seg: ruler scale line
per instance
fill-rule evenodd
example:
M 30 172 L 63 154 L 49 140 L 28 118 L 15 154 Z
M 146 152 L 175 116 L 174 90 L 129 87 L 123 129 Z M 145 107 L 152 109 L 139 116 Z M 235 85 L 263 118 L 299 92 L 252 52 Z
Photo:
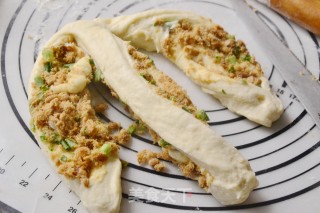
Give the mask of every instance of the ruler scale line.
M 55 191 L 59 185 L 60 185 L 62 181 L 60 181 L 54 188 L 52 191 Z
M 5 164 L 6 165 L 8 165 L 10 162 L 15 156 L 14 154 Z
M 28 178 L 31 178 L 33 175 L 38 169 L 37 167 L 29 176 Z

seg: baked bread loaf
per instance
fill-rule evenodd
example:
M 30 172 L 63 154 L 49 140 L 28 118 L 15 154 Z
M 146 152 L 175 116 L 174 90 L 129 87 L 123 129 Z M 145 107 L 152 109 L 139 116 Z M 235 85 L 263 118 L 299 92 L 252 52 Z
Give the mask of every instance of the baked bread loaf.
M 289 19 L 293 21 L 310 31 L 318 35 L 320 35 L 320 1 L 318 0 L 269 0 L 269 6 L 273 9 L 275 10 Z

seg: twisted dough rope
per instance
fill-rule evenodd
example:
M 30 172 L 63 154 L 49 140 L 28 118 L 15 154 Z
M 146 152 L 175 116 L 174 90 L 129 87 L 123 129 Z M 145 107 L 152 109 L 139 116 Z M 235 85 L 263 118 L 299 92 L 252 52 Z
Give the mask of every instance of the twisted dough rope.
M 279 118 L 283 111 L 282 103 L 272 91 L 267 80 L 264 76 L 259 64 L 255 60 L 253 56 L 250 56 L 243 43 L 235 40 L 234 36 L 229 35 L 219 26 L 215 24 L 209 19 L 197 15 L 189 12 L 165 10 L 149 10 L 144 12 L 131 15 L 117 17 L 110 19 L 98 19 L 99 22 L 105 23 L 114 34 L 125 40 L 131 41 L 133 45 L 148 51 L 156 51 L 162 54 L 183 70 L 190 79 L 200 86 L 204 92 L 211 94 L 230 110 L 264 126 L 270 127 L 272 123 Z M 254 78 L 256 82 L 249 82 L 250 78 Z M 214 61 L 219 57 L 221 62 Z
M 258 182 L 248 162 L 234 147 L 230 145 L 220 136 L 189 113 L 180 108 L 173 105 L 171 101 L 156 94 L 144 80 L 137 73 L 128 52 L 130 45 L 112 34 L 104 25 L 95 21 L 79 21 L 67 25 L 52 37 L 45 46 L 49 47 L 60 42 L 66 36 L 72 36 L 76 42 L 78 46 L 94 59 L 96 66 L 102 71 L 105 83 L 116 92 L 120 99 L 126 103 L 137 116 L 159 135 L 163 139 L 170 142 L 175 148 L 183 153 L 199 166 L 200 166 L 203 173 L 207 174 L 208 180 L 208 191 L 221 203 L 227 205 L 239 204 L 246 200 L 251 192 L 258 184 Z M 121 198 L 121 191 L 119 191 L 120 173 L 118 168 L 117 173 L 116 178 L 108 179 L 104 179 L 86 188 L 77 180 L 63 179 L 70 185 L 72 190 L 78 195 L 90 212 L 118 212 Z M 41 63 L 41 58 L 40 54 L 33 70 L 30 86 L 34 83 L 34 76 L 39 70 Z M 119 186 L 113 191 L 109 191 L 110 184 L 115 184 Z M 35 133 L 37 140 L 40 141 L 39 136 Z M 106 166 L 114 167 L 107 163 Z M 107 174 L 112 168 L 107 169 Z M 32 86 L 30 90 L 32 94 Z

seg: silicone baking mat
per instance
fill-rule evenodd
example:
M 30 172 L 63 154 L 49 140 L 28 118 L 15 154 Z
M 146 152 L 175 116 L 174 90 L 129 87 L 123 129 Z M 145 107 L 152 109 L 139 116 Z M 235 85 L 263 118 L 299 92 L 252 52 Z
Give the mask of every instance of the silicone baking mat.
M 160 152 L 160 147 L 154 146 L 148 136 L 134 136 L 132 142 L 122 147 L 120 151 L 120 158 L 129 162 L 128 167 L 123 170 L 122 179 L 123 200 L 121 206 L 121 212 L 192 212 L 200 211 L 225 212 L 320 212 L 320 132 L 281 76 L 250 33 L 237 17 L 232 7 L 231 1 L 188 0 L 184 1 L 154 0 L 97 0 L 87 1 L 39 0 L 35 1 L 29 0 L 16 1 L 2 0 L 0 4 L 1 67 L 0 100 L 0 199 L 3 212 L 63 212 L 82 213 L 87 212 L 76 195 L 63 184 L 43 156 L 30 131 L 27 95 L 26 89 L 34 61 L 44 42 L 65 24 L 80 19 L 91 19 L 99 17 L 111 17 L 138 12 L 154 8 L 175 9 L 192 11 L 212 19 L 238 38 L 244 40 L 251 52 L 260 63 L 273 88 L 284 104 L 285 111 L 281 118 L 270 128 L 263 127 L 229 111 L 212 97 L 204 93 L 178 69 L 164 58 L 155 53 L 148 53 L 159 68 L 170 76 L 186 89 L 192 100 L 198 107 L 205 110 L 210 118 L 209 125 L 235 147 L 248 159 L 260 182 L 259 186 L 244 204 L 236 206 L 222 206 L 209 194 L 199 188 L 196 182 L 185 178 L 172 164 L 168 163 L 165 172 L 156 172 L 149 167 L 139 165 L 136 160 L 136 153 L 144 148 Z M 314 74 L 315 78 L 319 78 L 319 39 L 314 35 L 293 24 L 261 3 L 250 1 L 258 11 L 260 17 L 272 29 L 309 69 Z M 128 127 L 133 121 L 118 101 L 111 97 L 109 89 L 100 84 L 92 84 L 90 87 L 94 103 L 107 102 L 110 110 L 98 115 L 103 119 L 121 122 L 123 127 Z

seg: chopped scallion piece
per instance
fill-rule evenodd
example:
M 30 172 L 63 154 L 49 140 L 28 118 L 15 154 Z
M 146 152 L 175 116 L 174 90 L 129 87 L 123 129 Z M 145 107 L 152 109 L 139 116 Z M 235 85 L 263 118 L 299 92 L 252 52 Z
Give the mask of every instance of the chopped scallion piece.
M 64 64 L 63 67 L 70 69 L 74 64 L 75 63 L 71 63 L 67 64 Z
M 40 136 L 40 140 L 43 142 L 46 142 L 47 138 L 45 134 L 46 133 L 42 133 Z
M 105 143 L 107 144 L 103 144 L 100 148 L 100 151 L 107 156 L 109 155 L 112 150 L 112 148 L 110 144 L 109 143 Z
M 30 128 L 32 132 L 35 132 L 36 128 L 34 122 L 34 121 L 32 118 L 30 121 Z
M 66 140 L 62 140 L 61 143 L 61 144 L 65 150 L 69 151 L 70 150 L 73 148 L 74 148 L 75 144 L 76 144 L 73 140 L 69 139 L 64 139 Z
M 43 100 L 44 92 L 45 91 L 40 91 L 37 96 L 39 100 Z
M 170 96 L 169 100 L 170 99 L 172 101 L 176 102 L 177 100 L 178 99 L 174 96 Z
M 170 145 L 171 145 L 171 144 L 167 142 L 163 139 L 159 139 L 161 140 L 157 143 L 162 147 L 166 147 Z
M 101 70 L 100 69 L 96 69 L 94 73 L 94 80 L 95 82 L 99 82 L 101 80 L 102 74 Z
M 41 85 L 41 91 L 44 92 L 50 89 L 49 88 L 47 85 L 43 85 L 42 87 Z
M 234 66 L 231 66 L 229 70 L 230 73 L 235 73 L 235 71 Z
M 74 148 L 74 147 L 76 144 L 74 140 L 66 138 L 65 141 L 66 141 L 68 145 L 71 149 Z
M 87 135 L 86 128 L 85 126 L 82 132 L 82 135 L 85 136 Z
M 45 85 L 44 80 L 42 77 L 38 76 L 37 75 L 34 79 L 35 84 L 39 87 L 44 86 Z
M 66 151 L 67 149 L 67 151 L 71 149 L 66 141 L 62 140 L 64 141 L 61 141 L 61 144 Z
M 243 59 L 245 61 L 251 61 L 251 56 L 250 55 L 246 55 Z
M 222 58 L 221 56 L 215 56 L 215 61 L 216 63 L 220 63 Z
M 152 79 L 150 82 L 152 85 L 156 85 L 156 81 Z
M 227 61 L 231 64 L 235 64 L 237 61 L 237 59 L 235 55 L 232 55 L 228 57 Z
M 147 129 L 147 128 L 143 122 L 139 120 L 138 119 L 135 123 L 136 128 L 136 132 L 139 134 L 143 134 Z
M 124 101 L 120 99 L 121 100 L 119 100 L 121 104 L 125 107 L 128 105 L 124 102 Z
M 62 138 L 61 137 L 58 133 L 54 133 L 52 142 L 56 144 L 60 144 L 62 142 Z
M 89 61 L 90 65 L 92 66 L 96 65 L 95 64 L 92 58 L 90 58 Z
M 208 116 L 204 110 L 199 110 L 196 114 L 196 118 L 203 121 L 209 121 L 209 117 Z
M 225 90 L 223 89 L 222 88 L 222 93 L 225 94 L 226 94 Z
M 146 76 L 146 74 L 142 73 L 140 73 L 140 77 L 141 76 L 146 80 L 148 80 Z
M 51 72 L 52 67 L 52 63 L 50 62 L 46 62 L 44 65 L 44 70 L 47 72 Z
M 135 133 L 136 132 L 136 128 L 135 125 L 130 125 L 132 126 L 129 126 L 128 130 L 127 130 L 130 135 L 131 133 L 131 135 Z
M 60 160 L 63 162 L 65 162 L 69 159 L 64 155 L 63 154 L 60 158 Z
M 165 30 L 169 30 L 174 28 L 178 23 L 178 21 L 176 20 L 172 21 L 169 21 L 164 23 L 163 28 Z
M 52 62 L 54 59 L 54 54 L 52 50 L 53 49 L 47 48 L 46 48 L 42 50 L 42 55 L 45 61 L 48 62 Z
M 187 108 L 188 107 L 183 106 L 182 109 L 190 113 L 192 112 Z
M 242 79 L 242 84 L 247 85 L 248 83 L 246 79 Z
M 240 53 L 240 48 L 241 47 L 237 46 L 233 49 L 233 53 L 236 57 L 237 59 L 239 57 Z
M 227 37 L 229 39 L 235 39 L 235 35 L 228 34 Z

